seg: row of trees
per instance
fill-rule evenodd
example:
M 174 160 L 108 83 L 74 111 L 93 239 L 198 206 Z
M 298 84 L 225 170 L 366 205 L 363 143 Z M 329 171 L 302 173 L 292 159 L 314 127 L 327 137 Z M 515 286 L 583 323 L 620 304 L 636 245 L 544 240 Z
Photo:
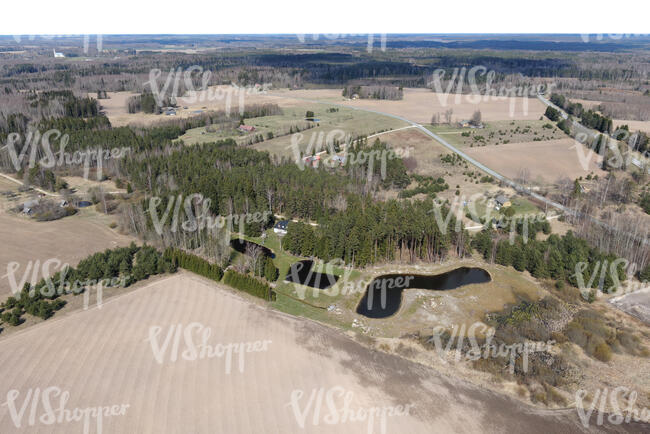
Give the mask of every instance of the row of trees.
M 219 282 L 223 276 L 223 270 L 217 264 L 213 264 L 206 260 L 200 257 L 183 251 L 183 250 L 176 248 L 166 248 L 163 257 L 175 266 L 188 270 L 208 278 Z
M 233 270 L 227 270 L 224 277 L 224 284 L 243 291 L 257 297 L 262 298 L 268 301 L 272 301 L 275 300 L 275 294 L 269 285 L 251 276 L 239 273 Z

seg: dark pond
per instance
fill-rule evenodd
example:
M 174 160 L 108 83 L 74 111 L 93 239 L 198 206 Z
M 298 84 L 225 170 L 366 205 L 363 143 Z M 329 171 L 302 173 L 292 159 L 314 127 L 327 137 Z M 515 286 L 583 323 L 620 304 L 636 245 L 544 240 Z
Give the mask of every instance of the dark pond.
M 263 254 L 272 258 L 275 258 L 275 254 L 268 248 L 255 243 L 240 239 L 232 239 L 230 242 L 230 246 L 235 250 L 243 254 L 246 254 L 246 249 L 248 245 L 254 246 L 258 246 L 262 250 Z
M 412 288 L 434 290 L 448 290 L 458 288 L 465 285 L 489 282 L 491 278 L 488 272 L 480 268 L 461 267 L 445 273 L 431 276 L 424 275 L 392 274 L 379 276 L 372 281 L 367 288 L 364 296 L 358 306 L 356 312 L 369 318 L 382 318 L 390 316 L 400 309 L 403 289 Z
M 92 202 L 88 201 L 79 201 L 77 204 L 78 207 L 80 208 L 87 207 L 92 205 Z
M 339 276 L 312 271 L 313 261 L 309 260 L 304 260 L 292 264 L 285 277 L 285 281 L 295 283 L 297 283 L 319 289 L 327 289 L 336 283 L 339 277 Z

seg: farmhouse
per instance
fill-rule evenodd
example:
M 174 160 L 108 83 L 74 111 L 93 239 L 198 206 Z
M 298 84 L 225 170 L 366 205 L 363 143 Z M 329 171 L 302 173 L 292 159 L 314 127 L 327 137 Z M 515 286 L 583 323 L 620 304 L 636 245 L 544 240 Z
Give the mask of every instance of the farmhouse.
M 239 131 L 246 132 L 250 132 L 255 131 L 255 127 L 254 126 L 244 125 L 240 125 L 238 128 Z
M 342 166 L 344 165 L 346 160 L 345 156 L 335 155 L 331 158 L 333 162 L 338 162 L 340 166 Z
M 309 164 L 313 167 L 318 167 L 319 162 L 321 158 L 320 155 L 313 155 L 315 156 L 310 156 L 304 157 L 304 161 L 308 164 Z
M 511 201 L 505 196 L 503 195 L 498 195 L 495 199 L 495 207 L 497 210 L 503 207 L 508 207 L 512 205 Z
M 53 53 L 55 58 L 65 58 L 65 55 L 63 53 L 57 52 L 53 48 Z
M 288 220 L 281 220 L 276 223 L 273 229 L 276 234 L 282 235 L 286 235 L 289 222 Z

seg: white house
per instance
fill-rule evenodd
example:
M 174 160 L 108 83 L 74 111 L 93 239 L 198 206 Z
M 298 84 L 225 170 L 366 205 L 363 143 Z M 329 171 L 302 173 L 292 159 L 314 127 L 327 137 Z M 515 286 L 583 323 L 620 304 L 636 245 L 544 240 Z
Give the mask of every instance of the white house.
M 282 235 L 286 235 L 289 222 L 288 220 L 281 220 L 276 223 L 273 229 L 276 234 Z
M 65 58 L 65 55 L 63 53 L 57 52 L 53 48 L 53 53 L 55 58 Z

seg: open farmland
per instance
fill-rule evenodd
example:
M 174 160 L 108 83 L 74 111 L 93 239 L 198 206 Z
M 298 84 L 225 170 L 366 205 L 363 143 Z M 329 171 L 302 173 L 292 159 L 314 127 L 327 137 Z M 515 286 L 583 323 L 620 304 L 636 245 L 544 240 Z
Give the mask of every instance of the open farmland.
M 465 150 L 467 154 L 501 174 L 512 179 L 521 178 L 523 172 L 529 181 L 543 184 L 554 183 L 559 179 L 567 177 L 573 179 L 593 173 L 602 177 L 604 173 L 598 164 L 601 157 L 584 147 L 576 150 L 576 146 L 581 146 L 570 138 L 556 140 L 536 142 L 503 144 L 495 147 L 490 146 L 469 148 Z M 591 155 L 584 168 L 580 157 L 583 152 L 587 159 Z
M 32 268 L 27 268 L 38 262 L 42 265 L 46 260 L 55 259 L 74 266 L 82 259 L 93 253 L 118 246 L 128 245 L 133 239 L 118 233 L 111 229 L 99 219 L 94 217 L 94 212 L 90 210 L 85 211 L 56 221 L 38 222 L 22 217 L 10 215 L 4 212 L 0 212 L 0 238 L 2 245 L 0 252 L 0 300 L 3 300 L 12 293 L 12 283 L 7 275 L 9 262 L 18 263 L 18 268 L 14 275 L 17 283 L 21 280 L 28 269 L 27 281 L 32 281 Z M 35 282 L 44 277 L 39 267 Z M 55 273 L 58 269 L 53 262 L 49 274 Z
M 650 121 L 625 120 L 621 119 L 613 119 L 614 127 L 617 128 L 623 125 L 628 125 L 630 132 L 642 131 L 646 133 L 646 134 L 650 134 Z
M 285 91 L 273 91 L 272 94 L 282 97 L 293 97 L 332 102 L 348 106 L 379 111 L 403 117 L 412 121 L 420 123 L 430 123 L 433 115 L 438 113 L 442 117 L 447 109 L 453 109 L 452 121 L 468 120 L 476 110 L 481 110 L 483 121 L 510 120 L 537 120 L 544 114 L 545 106 L 536 98 L 492 98 L 486 102 L 482 96 L 477 103 L 478 95 L 448 95 L 435 93 L 428 89 L 417 89 L 405 88 L 403 94 L 403 100 L 384 100 L 362 99 L 350 100 L 342 97 L 342 89 L 324 89 Z
M 293 107 L 305 104 L 304 102 L 291 98 L 289 93 L 288 98 L 275 97 L 263 92 L 245 88 L 239 89 L 232 86 L 213 86 L 201 91 L 192 91 L 183 96 L 177 98 L 176 116 L 167 116 L 163 114 L 133 113 L 128 113 L 127 105 L 129 98 L 138 95 L 130 92 L 107 92 L 108 99 L 99 100 L 103 110 L 113 126 L 117 127 L 131 124 L 138 125 L 153 125 L 160 121 L 172 118 L 185 118 L 193 116 L 204 111 L 225 111 L 235 118 L 249 105 L 275 103 L 283 107 Z
M 514 120 L 538 120 L 544 114 L 545 106 L 536 98 L 499 98 L 476 102 L 473 95 L 449 95 L 439 94 L 427 89 L 404 89 L 404 98 L 396 101 L 364 99 L 350 100 L 342 96 L 342 89 L 305 89 L 299 90 L 275 89 L 264 92 L 233 88 L 229 86 L 214 86 L 202 91 L 192 92 L 178 99 L 178 107 L 175 117 L 189 117 L 200 111 L 209 110 L 224 110 L 238 116 L 239 107 L 256 104 L 274 103 L 283 108 L 303 106 L 307 100 L 327 102 L 358 108 L 373 110 L 404 117 L 410 120 L 421 123 L 430 123 L 433 115 L 438 113 L 442 117 L 447 109 L 453 109 L 452 122 L 469 119 L 476 110 L 481 110 L 483 121 Z M 100 102 L 113 126 L 121 126 L 129 124 L 141 124 L 150 125 L 173 116 L 139 113 L 129 114 L 126 105 L 129 97 L 135 95 L 129 92 L 108 93 L 109 99 L 104 99 Z
M 70 394 L 66 408 L 119 405 L 125 409 L 122 415 L 102 418 L 104 432 L 266 432 L 270 426 L 278 432 L 359 433 L 368 429 L 369 420 L 331 424 L 323 418 L 328 410 L 323 401 L 309 403 L 311 393 L 338 387 L 341 393 L 333 395 L 337 407 L 341 409 L 343 393 L 350 393 L 350 409 L 413 404 L 408 415 L 386 417 L 386 432 L 431 433 L 431 425 L 445 432 L 501 432 L 504 427 L 515 430 L 522 425 L 531 433 L 585 431 L 574 412 L 537 410 L 508 398 L 485 391 L 456 379 L 443 377 L 431 369 L 391 355 L 371 351 L 333 330 L 308 321 L 273 312 L 239 298 L 213 284 L 183 273 L 154 283 L 105 303 L 101 310 L 91 309 L 40 325 L 0 341 L 0 364 L 4 381 L 0 393 L 17 390 L 19 403 L 31 388 L 54 386 Z M 159 345 L 171 325 L 200 325 L 211 330 L 206 343 L 211 346 L 266 341 L 265 351 L 232 353 L 222 351 L 221 356 L 171 359 L 171 346 L 155 354 L 153 340 L 149 340 L 152 327 L 160 327 Z M 81 432 L 83 423 L 79 422 L 29 425 L 25 414 L 22 429 L 31 432 Z M 17 432 L 7 405 L 0 408 L 0 429 L 4 432 Z M 305 418 L 303 428 L 298 424 L 301 413 Z M 379 417 L 373 419 L 375 430 L 379 427 Z M 90 428 L 95 429 L 96 420 L 90 419 Z
M 344 141 L 346 137 L 355 137 L 403 127 L 407 124 L 398 120 L 371 113 L 342 108 L 335 111 L 327 111 L 332 108 L 325 105 L 301 102 L 300 107 L 282 107 L 283 114 L 278 115 L 250 118 L 245 120 L 246 125 L 255 126 L 255 131 L 248 133 L 243 133 L 236 130 L 224 130 L 206 131 L 206 127 L 201 127 L 188 130 L 180 139 L 187 144 L 203 143 L 228 138 L 233 138 L 239 143 L 244 144 L 254 136 L 262 136 L 265 140 L 253 145 L 255 149 L 268 151 L 273 154 L 284 156 L 293 156 L 290 145 L 296 140 L 299 147 L 303 152 L 310 143 L 315 147 L 323 147 L 329 138 Z M 312 122 L 305 120 L 306 111 L 313 111 L 315 118 L 319 120 Z M 297 127 L 300 128 L 302 136 L 288 134 Z

